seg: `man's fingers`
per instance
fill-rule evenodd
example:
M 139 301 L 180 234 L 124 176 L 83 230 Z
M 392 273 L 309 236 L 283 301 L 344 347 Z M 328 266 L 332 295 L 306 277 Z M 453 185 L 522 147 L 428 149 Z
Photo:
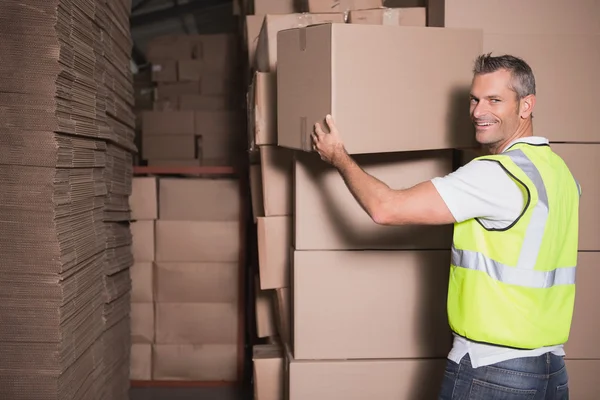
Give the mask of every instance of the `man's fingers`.
M 334 121 L 332 116 L 328 114 L 325 119 L 326 119 L 326 122 L 329 128 L 330 133 L 336 135 L 338 134 L 337 128 Z
M 320 137 L 325 134 L 324 133 L 322 129 L 320 124 L 318 123 L 316 123 L 314 128 L 314 132 L 317 138 L 321 138 Z

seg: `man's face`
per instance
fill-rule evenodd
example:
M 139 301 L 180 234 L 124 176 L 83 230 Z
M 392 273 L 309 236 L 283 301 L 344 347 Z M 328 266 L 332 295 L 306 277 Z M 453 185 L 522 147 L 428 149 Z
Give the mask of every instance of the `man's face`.
M 490 146 L 505 141 L 513 136 L 517 131 L 521 122 L 520 109 L 520 103 L 517 99 L 517 93 L 510 88 L 511 74 L 508 70 L 499 70 L 495 72 L 477 75 L 473 78 L 471 90 L 470 112 L 476 131 L 476 140 L 481 144 Z

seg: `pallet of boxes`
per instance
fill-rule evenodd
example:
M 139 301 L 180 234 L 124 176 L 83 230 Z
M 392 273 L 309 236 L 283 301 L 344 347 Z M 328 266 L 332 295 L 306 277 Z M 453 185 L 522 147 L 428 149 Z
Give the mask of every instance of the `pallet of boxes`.
M 156 83 L 153 110 L 142 112 L 142 159 L 150 166 L 232 166 L 243 152 L 243 136 L 239 133 L 243 131 L 244 113 L 241 107 L 243 99 L 239 69 L 239 59 L 238 40 L 234 34 L 212 34 L 208 35 L 176 35 L 160 37 L 149 43 L 147 56 L 152 65 L 152 80 Z
M 590 400 L 599 396 L 592 383 L 600 370 L 600 354 L 594 350 L 592 326 L 600 325 L 600 315 L 594 311 L 594 279 L 600 215 L 592 200 L 599 186 L 589 168 L 596 167 L 595 146 L 600 140 L 600 132 L 589 129 L 595 118 L 566 99 L 582 95 L 588 102 L 599 87 L 590 67 L 600 62 L 600 52 L 590 50 L 600 37 L 598 23 L 588 15 L 599 15 L 598 2 L 589 2 L 578 12 L 567 1 L 553 3 L 553 11 L 539 0 L 527 3 L 523 24 L 513 21 L 516 2 L 474 5 L 468 0 L 445 0 L 426 9 L 387 9 L 370 6 L 369 10 L 339 9 L 339 13 L 318 14 L 316 5 L 331 1 L 308 1 L 308 13 L 247 16 L 248 46 L 256 43 L 254 62 L 256 72 L 248 95 L 251 150 L 259 152 L 259 162 L 251 166 L 253 206 L 257 221 L 260 299 L 270 295 L 275 328 L 269 328 L 267 313 L 257 313 L 257 324 L 280 338 L 254 348 L 255 399 L 323 400 L 376 398 L 380 400 L 436 399 L 452 342 L 445 312 L 453 226 L 383 226 L 375 224 L 355 201 L 337 172 L 312 152 L 311 135 L 314 124 L 332 113 L 347 149 L 361 167 L 393 188 L 405 188 L 451 172 L 461 164 L 453 160 L 475 146 L 468 99 L 474 58 L 485 51 L 507 52 L 526 58 L 537 74 L 540 92 L 565 90 L 564 95 L 540 95 L 536 132 L 551 139 L 554 149 L 564 158 L 591 196 L 582 197 L 579 286 L 571 338 L 566 347 L 572 397 Z M 549 42 L 556 44 L 577 63 L 559 61 Z M 250 33 L 252 19 L 263 19 L 259 32 Z M 555 76 L 568 76 L 569 84 L 556 87 Z M 576 133 L 565 125 L 565 114 L 579 127 Z M 389 18 L 410 12 L 412 16 L 405 27 L 403 18 Z M 576 68 L 577 74 L 568 73 L 567 68 Z

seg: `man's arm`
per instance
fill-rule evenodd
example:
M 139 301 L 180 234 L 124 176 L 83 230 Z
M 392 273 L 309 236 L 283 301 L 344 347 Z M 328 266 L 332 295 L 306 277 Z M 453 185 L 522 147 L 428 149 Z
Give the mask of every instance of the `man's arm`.
M 438 225 L 455 223 L 455 219 L 435 187 L 430 181 L 423 182 L 409 189 L 399 190 L 392 189 L 384 183 L 363 171 L 348 154 L 344 148 L 340 137 L 331 117 L 327 115 L 326 120 L 331 133 L 325 134 L 319 124 L 315 124 L 315 133 L 313 137 L 313 148 L 318 152 L 322 159 L 336 167 L 350 191 L 360 205 L 376 223 L 384 225 L 420 224 Z
M 455 219 L 435 187 L 430 181 L 425 181 L 407 189 L 398 190 L 392 189 L 387 185 L 364 171 L 344 150 L 337 155 L 334 165 L 338 170 L 349 190 L 360 205 L 376 223 L 383 225 L 393 225 L 416 224 L 433 225 L 450 224 L 454 223 Z

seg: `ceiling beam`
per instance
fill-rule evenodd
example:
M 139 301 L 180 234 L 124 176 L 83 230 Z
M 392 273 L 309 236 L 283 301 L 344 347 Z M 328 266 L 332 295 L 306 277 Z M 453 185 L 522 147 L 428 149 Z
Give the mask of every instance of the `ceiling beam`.
M 133 15 L 130 18 L 130 26 L 133 28 L 162 21 L 167 19 L 176 18 L 184 14 L 192 13 L 206 9 L 215 7 L 232 5 L 232 0 L 196 0 L 192 1 L 190 0 L 188 3 L 175 5 L 164 9 L 141 14 Z

